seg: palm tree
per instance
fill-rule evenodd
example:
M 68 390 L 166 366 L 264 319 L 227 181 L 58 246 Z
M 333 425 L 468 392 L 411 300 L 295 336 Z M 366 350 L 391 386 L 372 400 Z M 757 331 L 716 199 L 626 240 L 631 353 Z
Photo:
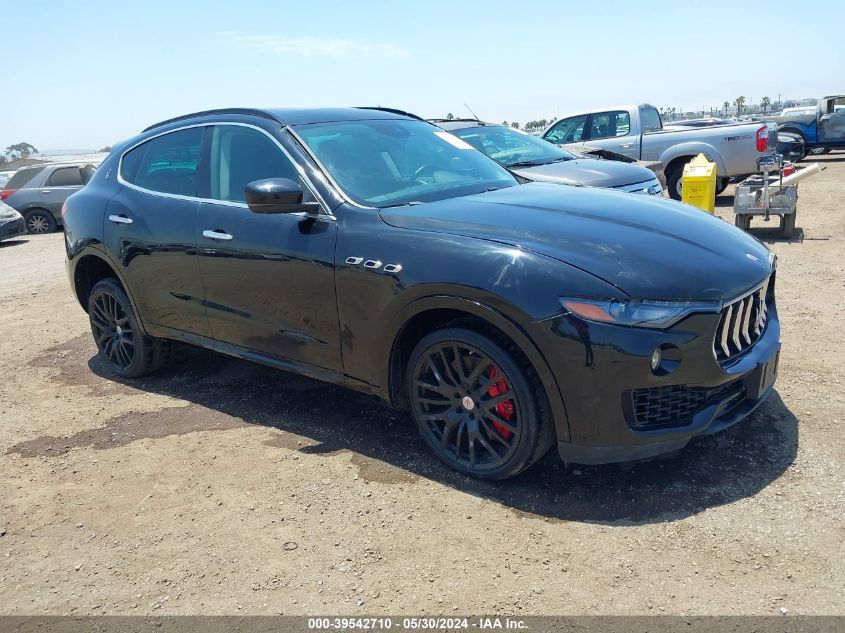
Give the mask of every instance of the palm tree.
M 736 98 L 735 102 L 734 102 L 737 108 L 737 116 L 741 116 L 743 106 L 746 100 L 744 96 L 740 96 Z
M 518 122 L 512 122 L 511 125 L 514 129 L 519 129 L 520 125 Z
M 765 96 L 761 99 L 761 106 L 765 115 L 767 108 L 771 105 L 771 101 L 769 97 Z
M 729 111 L 730 103 L 729 101 L 725 101 L 723 104 L 724 112 L 725 112 L 725 116 L 727 116 Z
M 450 112 L 451 113 L 447 113 L 446 118 L 446 120 L 452 120 L 454 119 L 454 115 Z

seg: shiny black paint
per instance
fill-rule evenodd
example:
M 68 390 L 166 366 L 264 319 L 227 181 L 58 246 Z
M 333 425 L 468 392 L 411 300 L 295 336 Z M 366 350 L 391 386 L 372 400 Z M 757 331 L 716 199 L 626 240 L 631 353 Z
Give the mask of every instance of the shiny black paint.
M 206 314 L 213 339 L 256 351 L 337 370 L 341 370 L 338 321 L 335 297 L 334 263 L 337 222 L 328 216 L 314 217 L 303 214 L 257 214 L 245 207 L 201 202 L 196 233 L 199 257 L 199 269 L 204 285 Z M 218 230 L 234 236 L 231 241 L 218 242 L 202 236 L 204 229 Z
M 73 282 L 78 264 L 89 256 L 107 261 L 126 288 L 144 330 L 151 335 L 176 339 L 369 392 L 399 405 L 403 402 L 396 380 L 396 341 L 411 318 L 433 310 L 455 310 L 485 321 L 509 337 L 533 365 L 549 399 L 562 455 L 613 449 L 614 454 L 633 456 L 685 443 L 690 437 L 729 423 L 723 419 L 679 431 L 636 433 L 625 424 L 622 399 L 629 389 L 676 384 L 711 386 L 751 376 L 778 349 L 779 326 L 773 305 L 764 338 L 732 367 L 719 367 L 711 345 L 718 319 L 714 314 L 694 315 L 665 331 L 587 323 L 563 312 L 558 297 L 677 299 L 732 299 L 762 281 L 770 271 L 767 249 L 746 234 L 702 212 L 673 202 L 613 192 L 533 184 L 462 198 L 381 211 L 352 205 L 334 188 L 285 124 L 334 119 L 349 111 L 271 113 L 280 119 L 236 114 L 207 115 L 154 127 L 131 143 L 186 125 L 240 122 L 265 129 L 278 140 L 313 185 L 321 214 L 254 214 L 243 206 L 162 197 L 123 186 L 115 178 L 120 147 L 105 161 L 90 184 L 70 199 L 65 223 L 69 273 Z M 655 345 L 674 345 L 683 357 L 676 372 L 655 376 L 647 364 Z M 201 237 L 204 229 L 224 230 L 236 238 L 223 244 Z M 110 213 L 126 213 L 134 224 L 116 226 L 106 219 Z M 377 269 L 346 263 L 349 257 L 382 261 Z M 351 117 L 389 118 L 398 115 L 357 111 Z M 390 262 L 403 266 L 397 274 L 383 271 Z
M 146 328 L 152 336 L 168 336 L 171 329 L 205 336 L 211 335 L 203 303 L 203 287 L 198 266 L 195 234 L 199 204 L 196 200 L 185 200 L 155 196 L 124 186 L 108 203 L 104 219 L 103 240 L 105 249 L 117 259 L 128 288 L 132 289 L 138 312 L 143 315 Z M 111 214 L 132 219 L 132 224 L 118 224 L 107 219 Z

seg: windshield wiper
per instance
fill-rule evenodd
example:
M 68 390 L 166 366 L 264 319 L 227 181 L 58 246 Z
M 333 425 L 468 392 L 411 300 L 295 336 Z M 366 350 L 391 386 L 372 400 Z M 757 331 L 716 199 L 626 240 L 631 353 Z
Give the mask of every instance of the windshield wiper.
M 524 167 L 537 166 L 560 162 L 564 161 L 571 160 L 570 157 L 560 157 L 555 159 L 543 160 L 532 160 L 520 161 L 512 163 L 508 163 L 506 166 L 509 168 L 516 167 Z
M 421 201 L 416 200 L 414 201 L 405 202 L 388 205 L 381 206 L 382 209 L 389 208 L 393 208 L 423 204 L 423 202 Z

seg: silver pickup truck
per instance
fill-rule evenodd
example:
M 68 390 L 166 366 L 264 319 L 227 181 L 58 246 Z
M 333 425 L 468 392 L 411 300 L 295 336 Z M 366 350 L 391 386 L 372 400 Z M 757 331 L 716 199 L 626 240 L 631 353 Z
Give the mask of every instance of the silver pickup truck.
M 653 105 L 626 105 L 571 114 L 556 120 L 541 135 L 546 140 L 565 147 L 577 153 L 589 147 L 597 147 L 611 150 L 638 160 L 658 160 L 663 163 L 670 197 L 681 200 L 681 178 L 684 165 L 701 152 L 718 167 L 717 194 L 727 187 L 729 178 L 749 175 L 756 172 L 756 160 L 759 156 L 774 152 L 778 140 L 765 123 L 735 123 L 699 128 L 663 126 L 659 112 Z

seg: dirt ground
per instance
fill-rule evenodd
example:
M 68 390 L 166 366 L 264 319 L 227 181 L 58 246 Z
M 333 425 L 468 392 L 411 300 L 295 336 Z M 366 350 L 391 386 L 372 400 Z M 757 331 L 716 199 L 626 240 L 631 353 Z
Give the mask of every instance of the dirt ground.
M 445 614 L 462 613 L 573 614 L 841 614 L 845 612 L 843 541 L 845 318 L 845 153 L 818 158 L 828 169 L 801 184 L 796 237 L 785 242 L 758 220 L 751 230 L 779 255 L 778 302 L 784 338 L 777 392 L 751 419 L 718 435 L 699 440 L 677 455 L 645 463 L 564 469 L 553 454 L 514 481 L 484 484 L 451 472 L 429 455 L 408 417 L 355 393 L 196 349 L 180 349 L 176 363 L 151 378 L 115 381 L 96 356 L 86 317 L 72 295 L 65 274 L 61 233 L 0 243 L 0 613 L 5 614 Z M 719 199 L 720 215 L 732 220 L 730 190 Z

